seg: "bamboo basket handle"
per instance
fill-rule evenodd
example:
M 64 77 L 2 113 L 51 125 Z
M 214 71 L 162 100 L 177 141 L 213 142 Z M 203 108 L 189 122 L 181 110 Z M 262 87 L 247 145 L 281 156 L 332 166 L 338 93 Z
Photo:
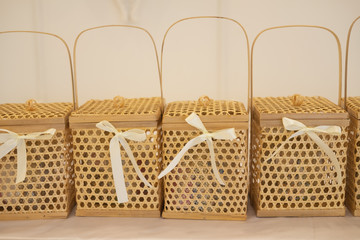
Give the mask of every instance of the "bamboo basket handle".
M 261 35 L 266 32 L 272 30 L 286 28 L 314 28 L 324 30 L 330 33 L 335 39 L 337 44 L 339 59 L 339 78 L 338 82 L 339 86 L 338 97 L 338 103 L 339 107 L 341 105 L 342 87 L 342 58 L 341 45 L 338 37 L 333 31 L 328 28 L 320 26 L 312 25 L 285 25 L 283 26 L 278 26 L 265 29 L 258 33 L 253 42 L 251 49 L 251 96 L 253 96 L 253 56 L 255 44 Z M 253 101 L 253 97 L 251 100 Z
M 84 33 L 95 30 L 99 29 L 116 27 L 129 28 L 137 29 L 142 31 L 147 34 L 147 35 L 150 39 L 152 42 L 154 48 L 157 66 L 160 85 L 161 98 L 162 104 L 163 102 L 163 97 L 162 82 L 160 69 L 159 60 L 157 49 L 153 36 L 151 35 L 149 31 L 141 27 L 129 25 L 102 25 L 104 26 L 100 26 L 89 28 L 84 30 L 79 33 L 75 40 L 73 53 L 74 69 L 74 76 L 75 96 L 76 110 L 78 107 L 78 91 L 77 84 L 76 57 L 76 53 L 78 42 L 80 38 Z
M 351 34 L 353 27 L 355 24 L 360 18 L 360 16 L 354 20 L 350 26 L 349 30 L 348 31 L 346 47 L 345 60 L 345 67 L 344 84 L 344 107 L 347 111 L 347 104 L 346 106 L 347 97 L 348 73 L 348 63 L 349 47 Z
M 161 52 L 160 64 L 161 68 L 161 74 L 162 76 L 163 70 L 163 57 L 165 42 L 168 34 L 171 29 L 176 25 L 181 22 L 189 20 L 198 19 L 217 19 L 229 21 L 234 23 L 239 27 L 240 27 L 246 39 L 247 48 L 248 68 L 248 113 L 250 108 L 251 110 L 251 95 L 250 97 L 251 92 L 251 88 L 250 83 L 251 83 L 250 74 L 250 46 L 247 33 L 244 27 L 237 21 L 231 18 L 219 16 L 197 16 L 195 17 L 190 17 L 181 19 L 172 24 L 166 31 L 162 41 Z M 161 78 L 162 79 L 163 75 Z
M 57 35 L 52 33 L 36 31 L 24 31 L 21 30 L 17 31 L 1 31 L 0 34 L 4 34 L 19 33 L 28 33 L 45 35 L 57 38 L 58 39 L 62 42 L 66 49 L 68 57 L 70 68 L 71 79 L 72 85 L 73 105 L 74 110 L 75 108 L 75 86 L 73 70 L 72 65 L 71 53 L 68 45 L 64 39 Z

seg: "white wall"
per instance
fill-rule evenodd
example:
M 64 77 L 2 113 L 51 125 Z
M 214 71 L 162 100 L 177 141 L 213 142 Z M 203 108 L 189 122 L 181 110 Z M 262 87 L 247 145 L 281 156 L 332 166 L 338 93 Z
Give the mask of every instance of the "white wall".
M 269 1 L 265 0 L 150 0 L 75 0 L 0 0 L 0 31 L 11 30 L 32 30 L 52 32 L 61 36 L 69 43 L 72 52 L 76 36 L 82 29 L 107 24 L 128 24 L 141 26 L 149 30 L 155 38 L 159 54 L 163 35 L 167 28 L 175 21 L 181 18 L 202 15 L 219 15 L 236 19 L 246 28 L 251 44 L 255 37 L 262 29 L 276 25 L 299 24 L 321 25 L 332 29 L 339 36 L 342 46 L 342 62 L 344 63 L 346 36 L 351 23 L 360 13 L 360 0 L 306 0 L 300 1 L 278 0 Z M 230 22 L 209 20 L 201 20 L 180 23 L 169 33 L 164 54 L 164 92 L 167 102 L 174 100 L 196 99 L 202 95 L 207 94 L 214 98 L 240 99 L 245 102 L 247 91 L 247 63 L 245 39 L 240 29 Z M 277 96 L 298 93 L 306 95 L 323 95 L 336 102 L 337 96 L 338 65 L 336 44 L 332 36 L 323 30 L 287 29 L 267 32 L 256 43 L 254 59 L 254 90 L 256 96 Z M 150 40 L 139 30 L 114 28 L 90 32 L 80 39 L 77 58 L 78 69 L 79 95 L 81 102 L 93 98 L 111 98 L 116 95 L 131 97 L 159 95 L 158 79 L 154 52 Z M 0 102 L 22 102 L 29 98 L 34 98 L 40 101 L 70 101 L 71 95 L 69 69 L 64 48 L 57 41 L 38 37 L 36 38 L 22 34 L 20 39 L 14 35 L 0 36 Z M 350 95 L 360 95 L 360 38 L 360 22 L 354 27 L 349 64 Z

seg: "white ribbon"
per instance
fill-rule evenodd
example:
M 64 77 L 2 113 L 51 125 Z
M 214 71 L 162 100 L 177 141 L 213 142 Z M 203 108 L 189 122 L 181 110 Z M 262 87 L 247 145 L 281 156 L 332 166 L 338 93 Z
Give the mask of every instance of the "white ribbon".
M 190 148 L 199 144 L 204 141 L 206 141 L 209 148 L 211 164 L 213 172 L 218 182 L 223 186 L 225 185 L 219 174 L 218 170 L 216 166 L 214 147 L 212 139 L 223 140 L 234 140 L 236 137 L 235 129 L 233 128 L 220 130 L 212 133 L 209 133 L 203 124 L 201 120 L 197 114 L 193 113 L 185 119 L 187 123 L 196 128 L 200 130 L 202 134 L 190 140 L 164 170 L 160 174 L 157 179 L 159 179 L 168 174 L 171 170 L 175 168 L 183 156 Z
M 329 157 L 334 166 L 337 173 L 337 178 L 338 184 L 341 184 L 341 171 L 340 164 L 335 154 L 327 144 L 320 139 L 316 132 L 328 134 L 341 134 L 341 128 L 338 126 L 318 126 L 314 128 L 307 127 L 302 123 L 298 121 L 284 117 L 282 120 L 285 129 L 289 131 L 298 131 L 293 134 L 284 142 L 281 145 L 267 160 L 272 158 L 281 150 L 290 139 L 294 138 L 303 134 L 307 134 Z
M 56 131 L 56 129 L 52 128 L 42 132 L 36 132 L 21 136 L 15 133 L 5 129 L 0 129 L 0 131 L 7 133 L 0 133 L 0 143 L 4 143 L 0 147 L 0 159 L 3 157 L 16 147 L 17 149 L 17 170 L 16 183 L 19 183 L 25 180 L 26 174 L 27 163 L 26 148 L 25 140 L 36 140 L 34 139 L 43 140 L 48 140 L 52 138 Z
M 110 142 L 110 155 L 112 167 L 114 183 L 118 201 L 118 203 L 123 203 L 128 201 L 128 196 L 125 184 L 124 174 L 122 164 L 120 148 L 120 144 L 122 145 L 131 161 L 132 164 L 138 176 L 145 184 L 147 186 L 151 188 L 152 186 L 145 178 L 142 174 L 136 162 L 130 147 L 126 140 L 127 139 L 135 141 L 142 141 L 146 140 L 146 135 L 144 130 L 137 129 L 133 129 L 123 132 L 119 132 L 112 124 L 107 121 L 102 121 L 98 123 L 97 122 L 96 127 L 105 131 L 114 133 L 115 135 Z

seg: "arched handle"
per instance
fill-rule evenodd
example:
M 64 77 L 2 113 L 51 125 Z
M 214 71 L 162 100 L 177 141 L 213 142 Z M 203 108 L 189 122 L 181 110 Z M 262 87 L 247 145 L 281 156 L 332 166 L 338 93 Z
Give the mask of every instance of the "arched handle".
M 349 47 L 351 34 L 353 27 L 355 24 L 360 18 L 360 16 L 354 20 L 350 26 L 349 30 L 348 31 L 346 47 L 345 60 L 345 71 L 344 82 L 345 80 L 344 87 L 344 108 L 347 109 L 346 103 L 347 99 L 347 91 L 348 73 L 348 63 Z
M 163 73 L 163 58 L 164 48 L 167 36 L 170 30 L 176 25 L 181 22 L 188 21 L 186 20 L 201 19 L 215 19 L 226 20 L 234 23 L 239 27 L 240 27 L 244 34 L 246 39 L 247 48 L 248 66 L 248 112 L 250 108 L 251 110 L 251 98 L 250 93 L 251 95 L 250 76 L 250 47 L 247 33 L 244 27 L 237 21 L 231 18 L 219 16 L 198 16 L 194 17 L 190 17 L 181 19 L 172 24 L 166 31 L 162 41 L 160 64 L 161 68 L 161 76 Z M 162 75 L 161 78 L 162 80 Z
M 71 53 L 68 45 L 64 39 L 59 36 L 58 35 L 46 32 L 34 31 L 24 31 L 21 30 L 17 31 L 1 31 L 0 34 L 4 34 L 19 33 L 28 33 L 45 35 L 54 37 L 58 39 L 62 42 L 65 47 L 67 51 L 69 61 L 71 77 L 72 86 L 73 104 L 74 110 L 75 108 L 75 103 L 76 105 L 75 98 L 75 84 L 73 71 L 72 64 Z
M 77 85 L 76 56 L 76 51 L 78 43 L 79 40 L 82 35 L 87 32 L 99 29 L 116 27 L 129 28 L 137 29 L 142 31 L 145 32 L 152 42 L 154 48 L 156 59 L 158 71 L 160 85 L 161 97 L 162 103 L 163 101 L 163 97 L 162 82 L 160 69 L 158 53 L 154 39 L 150 33 L 150 32 L 145 29 L 141 27 L 129 25 L 102 25 L 104 26 L 100 26 L 89 28 L 84 30 L 79 33 L 75 40 L 73 53 L 74 67 L 74 76 L 75 96 L 76 110 L 78 107 L 78 90 Z
M 338 49 L 339 61 L 339 89 L 338 100 L 338 104 L 341 105 L 342 87 L 342 60 L 341 45 L 338 36 L 331 30 L 325 27 L 313 25 L 286 25 L 284 26 L 278 26 L 265 29 L 258 33 L 253 42 L 251 49 L 251 96 L 253 96 L 253 58 L 254 48 L 257 41 L 262 34 L 268 31 L 273 30 L 285 28 L 314 28 L 324 30 L 328 32 L 335 38 L 337 45 Z M 253 97 L 251 100 L 253 101 Z

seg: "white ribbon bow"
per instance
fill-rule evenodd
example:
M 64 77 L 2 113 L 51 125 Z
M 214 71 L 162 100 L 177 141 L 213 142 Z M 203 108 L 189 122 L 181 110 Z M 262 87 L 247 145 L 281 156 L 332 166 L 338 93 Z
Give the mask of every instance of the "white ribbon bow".
M 0 134 L 0 143 L 4 143 L 0 147 L 0 159 L 3 157 L 16 147 L 17 149 L 17 170 L 16 183 L 19 183 L 25 180 L 26 174 L 27 162 L 26 151 L 26 147 L 25 140 L 33 140 L 37 139 L 42 140 L 48 140 L 52 138 L 56 131 L 56 129 L 52 128 L 42 132 L 36 132 L 21 136 L 16 133 L 10 131 L 5 129 L 0 129 L 0 131 L 5 132 Z
M 338 126 L 318 126 L 314 128 L 307 127 L 302 123 L 298 121 L 284 117 L 282 120 L 285 129 L 291 131 L 298 131 L 293 134 L 284 142 L 281 145 L 267 160 L 272 158 L 281 150 L 290 139 L 294 138 L 303 134 L 307 134 L 329 157 L 334 166 L 337 173 L 337 179 L 339 185 L 341 182 L 341 171 L 340 164 L 336 156 L 329 146 L 324 143 L 315 132 L 330 134 L 341 134 L 341 128 Z
M 218 182 L 223 186 L 225 185 L 219 174 L 216 164 L 215 158 L 214 147 L 212 139 L 230 140 L 234 140 L 236 137 L 235 129 L 233 128 L 220 130 L 212 133 L 209 133 L 196 113 L 193 113 L 185 119 L 187 123 L 196 128 L 200 130 L 202 134 L 190 140 L 177 155 L 166 168 L 166 169 L 162 171 L 158 177 L 159 179 L 168 174 L 171 170 L 175 168 L 183 156 L 190 148 L 199 144 L 204 141 L 206 141 L 210 151 L 211 160 L 211 164 L 213 172 Z
M 139 178 L 144 182 L 146 186 L 152 188 L 152 186 L 145 178 L 142 174 L 136 162 L 130 147 L 126 140 L 127 139 L 135 141 L 142 141 L 146 140 L 146 135 L 144 130 L 138 129 L 133 129 L 123 132 L 119 132 L 110 122 L 106 121 L 102 121 L 98 123 L 97 122 L 96 127 L 105 131 L 114 133 L 115 135 L 110 142 L 110 154 L 113 176 L 118 203 L 123 203 L 128 201 L 128 196 L 125 184 L 124 174 L 122 164 L 120 148 L 120 144 L 122 145 L 131 161 L 132 164 Z

